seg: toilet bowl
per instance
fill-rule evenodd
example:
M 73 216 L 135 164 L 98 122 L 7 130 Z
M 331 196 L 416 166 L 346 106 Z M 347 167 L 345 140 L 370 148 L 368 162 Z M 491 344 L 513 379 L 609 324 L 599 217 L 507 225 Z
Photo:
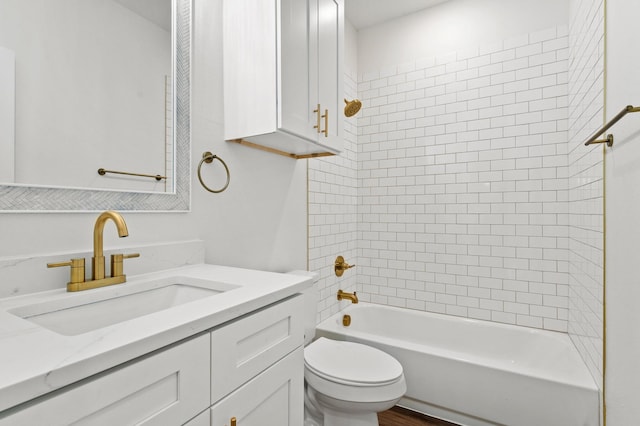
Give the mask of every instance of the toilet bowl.
M 304 369 L 305 385 L 304 406 L 305 426 L 378 426 L 377 413 L 391 408 L 406 393 L 406 383 L 401 364 L 390 355 L 378 349 L 359 343 L 332 340 L 322 337 L 314 341 L 317 310 L 319 295 L 315 285 L 319 277 L 317 273 L 302 271 L 291 271 L 292 274 L 312 277 L 315 286 L 303 291 L 305 310 L 304 326 L 305 330 Z
M 320 338 L 307 346 L 304 351 L 305 365 L 304 369 L 305 381 L 305 426 L 378 426 L 377 413 L 391 408 L 406 393 L 406 384 L 402 367 L 396 359 L 382 351 L 362 344 Z

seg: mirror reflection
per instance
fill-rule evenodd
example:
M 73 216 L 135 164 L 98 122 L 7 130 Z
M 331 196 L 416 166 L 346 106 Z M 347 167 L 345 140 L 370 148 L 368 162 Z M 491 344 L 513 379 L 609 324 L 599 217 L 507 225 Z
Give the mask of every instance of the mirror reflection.
M 173 191 L 174 118 L 172 65 L 171 0 L 0 0 L 0 140 L 0 183 L 36 186 L 165 192 Z M 97 173 L 101 169 L 164 176 L 166 180 L 107 173 L 104 177 Z

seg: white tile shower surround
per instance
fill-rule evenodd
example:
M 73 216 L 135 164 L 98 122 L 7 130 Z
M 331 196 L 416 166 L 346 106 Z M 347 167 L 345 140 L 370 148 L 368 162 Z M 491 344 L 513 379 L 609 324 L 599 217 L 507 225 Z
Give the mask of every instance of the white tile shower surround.
M 358 121 L 358 287 L 363 300 L 391 305 L 567 332 L 569 300 L 568 253 L 567 113 L 568 99 L 568 28 L 563 26 L 526 34 L 495 43 L 361 74 L 357 90 L 365 106 Z
M 344 152 L 338 156 L 319 158 L 308 161 L 309 185 L 309 270 L 320 274 L 316 284 L 320 294 L 320 300 L 318 308 L 318 323 L 343 308 L 349 302 L 338 302 L 336 298 L 337 290 L 354 291 L 356 287 L 356 277 L 359 266 L 346 272 L 342 277 L 336 277 L 333 268 L 336 256 L 342 255 L 349 264 L 357 264 L 357 170 L 356 117 L 344 118 Z M 357 97 L 356 76 L 346 72 L 344 77 L 345 97 L 352 99 Z
M 569 189 L 569 334 L 601 390 L 602 388 L 603 366 L 603 258 L 604 224 L 603 211 L 603 146 L 584 147 L 583 142 L 604 123 L 604 0 L 571 0 L 569 83 L 569 135 L 568 159 L 569 169 L 568 183 Z
M 567 330 L 598 383 L 602 382 L 602 148 L 583 149 L 582 140 L 602 124 L 604 52 L 604 16 L 602 0 L 571 0 L 571 28 L 555 28 L 440 58 L 433 58 L 360 76 L 360 97 L 367 97 L 359 121 L 362 133 L 356 146 L 353 121 L 346 120 L 346 157 L 309 161 L 310 201 L 310 269 L 320 272 L 320 321 L 339 309 L 333 293 L 338 287 L 353 288 L 356 274 L 361 298 L 376 302 L 550 329 Z M 331 272 L 333 257 L 341 252 L 358 265 L 354 273 L 339 280 Z M 358 220 L 353 217 L 353 193 L 359 185 Z M 354 77 L 347 78 L 347 95 L 354 95 Z M 354 228 L 359 223 L 357 259 L 354 248 Z M 356 150 L 359 181 L 354 183 Z

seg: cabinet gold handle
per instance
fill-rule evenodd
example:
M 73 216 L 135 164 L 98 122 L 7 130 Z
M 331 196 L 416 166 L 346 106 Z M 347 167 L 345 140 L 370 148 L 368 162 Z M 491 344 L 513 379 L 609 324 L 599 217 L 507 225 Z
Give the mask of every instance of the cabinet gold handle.
M 325 134 L 325 137 L 328 137 L 328 133 L 329 119 L 328 109 L 325 109 L 325 114 L 321 117 L 325 119 L 325 129 L 321 132 Z
M 321 123 L 321 119 L 320 104 L 317 104 L 317 109 L 313 110 L 314 114 L 315 112 L 317 116 L 317 123 L 314 127 L 316 130 L 317 128 L 317 133 L 320 133 L 321 131 L 320 127 Z
M 237 426 L 237 422 L 236 417 L 232 417 L 230 420 L 230 426 Z

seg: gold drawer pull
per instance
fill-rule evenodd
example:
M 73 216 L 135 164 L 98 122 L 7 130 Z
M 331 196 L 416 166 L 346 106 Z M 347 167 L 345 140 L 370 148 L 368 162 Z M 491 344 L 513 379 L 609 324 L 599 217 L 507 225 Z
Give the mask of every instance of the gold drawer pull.
M 321 131 L 320 127 L 321 125 L 321 121 L 320 104 L 317 104 L 317 109 L 313 110 L 314 114 L 315 112 L 317 116 L 317 123 L 318 124 L 314 125 L 314 129 L 317 129 L 317 133 L 320 133 Z
M 325 137 L 328 137 L 328 133 L 329 119 L 328 109 L 325 109 L 325 114 L 321 117 L 325 119 L 325 129 L 321 132 L 325 134 Z

